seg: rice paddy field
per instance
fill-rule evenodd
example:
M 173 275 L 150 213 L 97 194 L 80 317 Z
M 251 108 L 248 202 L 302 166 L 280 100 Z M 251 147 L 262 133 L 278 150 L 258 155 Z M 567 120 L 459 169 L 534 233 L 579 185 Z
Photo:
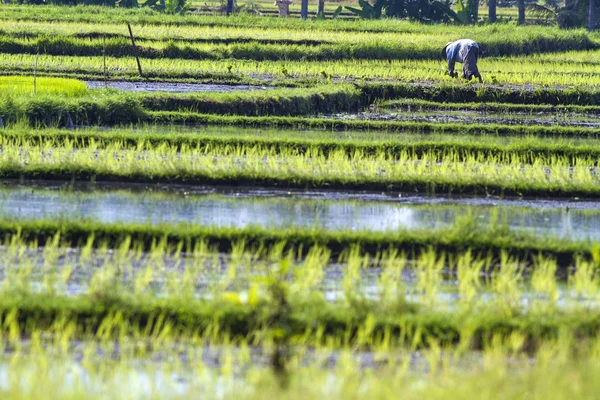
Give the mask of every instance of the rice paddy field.
M 514 9 L 499 10 L 504 22 L 472 26 L 419 24 L 397 20 L 273 18 L 266 12 L 218 16 L 217 3 L 193 2 L 187 15 L 161 14 L 150 10 L 0 4 L 0 396 L 7 399 L 51 398 L 386 399 L 585 399 L 598 397 L 600 359 L 600 34 L 548 26 L 514 25 Z M 469 36 L 480 44 L 482 84 L 451 79 L 439 54 L 446 42 Z M 273 4 L 256 2 L 246 5 L 261 11 Z M 130 24 L 137 44 L 134 50 L 126 24 Z M 327 13 L 347 3 L 328 3 Z

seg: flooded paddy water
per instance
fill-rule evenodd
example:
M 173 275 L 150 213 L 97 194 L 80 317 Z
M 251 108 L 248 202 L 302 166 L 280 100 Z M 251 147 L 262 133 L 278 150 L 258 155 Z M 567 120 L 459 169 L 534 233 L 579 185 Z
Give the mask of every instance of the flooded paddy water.
M 384 232 L 405 229 L 439 229 L 454 224 L 462 218 L 474 217 L 483 224 L 499 224 L 512 230 L 576 240 L 600 240 L 600 202 L 556 200 L 512 200 L 488 198 L 465 198 L 408 196 L 401 193 L 356 193 L 325 191 L 281 190 L 253 188 L 231 188 L 172 186 L 151 186 L 79 185 L 72 186 L 54 183 L 29 185 L 9 184 L 0 187 L 0 216 L 20 219 L 85 219 L 108 223 L 185 223 L 239 228 L 251 226 L 272 227 L 317 227 L 328 230 L 376 231 Z
M 242 85 L 214 84 L 198 84 L 190 83 L 168 82 L 138 81 L 139 82 L 117 81 L 86 81 L 87 86 L 92 89 L 101 89 L 106 88 L 138 92 L 158 92 L 181 93 L 218 93 L 241 92 L 253 90 L 265 90 L 271 88 L 264 86 Z

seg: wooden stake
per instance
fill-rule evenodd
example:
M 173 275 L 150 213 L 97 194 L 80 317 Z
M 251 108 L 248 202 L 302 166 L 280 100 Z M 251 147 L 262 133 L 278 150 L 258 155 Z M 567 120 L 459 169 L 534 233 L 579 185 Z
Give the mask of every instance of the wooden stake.
M 130 24 L 129 23 L 127 24 L 130 36 L 134 51 L 134 54 L 136 58 L 139 73 L 140 77 L 143 77 L 143 74 L 141 65 L 138 53 L 138 49 L 136 45 Z
M 34 96 L 37 92 L 37 71 L 39 54 L 38 52 L 36 55 L 34 70 L 34 83 L 33 81 L 34 87 Z
M 107 76 L 106 57 L 106 36 L 104 36 L 103 39 L 103 62 L 104 76 L 105 90 L 107 87 Z

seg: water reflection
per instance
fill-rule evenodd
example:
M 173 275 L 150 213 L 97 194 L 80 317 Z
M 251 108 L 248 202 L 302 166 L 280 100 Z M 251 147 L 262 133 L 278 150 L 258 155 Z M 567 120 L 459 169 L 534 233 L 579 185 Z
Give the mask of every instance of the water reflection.
M 120 222 L 161 223 L 190 223 L 204 225 L 245 227 L 252 225 L 268 227 L 317 227 L 333 230 L 343 229 L 381 231 L 421 228 L 436 229 L 456 223 L 457 219 L 468 217 L 475 218 L 481 224 L 503 224 L 514 230 L 523 230 L 539 234 L 548 234 L 566 238 L 600 240 L 600 209 L 589 205 L 584 208 L 567 208 L 564 204 L 545 201 L 543 207 L 536 207 L 533 201 L 527 206 L 507 201 L 495 204 L 480 201 L 467 204 L 460 200 L 433 201 L 428 204 L 426 198 L 405 199 L 394 201 L 359 200 L 332 195 L 319 198 L 305 198 L 299 193 L 282 192 L 278 198 L 271 189 L 265 197 L 258 190 L 252 194 L 231 192 L 225 193 L 182 193 L 131 192 L 126 190 L 68 191 L 45 188 L 15 187 L 5 187 L 0 190 L 0 215 L 23 219 L 60 218 L 86 218 L 108 223 Z

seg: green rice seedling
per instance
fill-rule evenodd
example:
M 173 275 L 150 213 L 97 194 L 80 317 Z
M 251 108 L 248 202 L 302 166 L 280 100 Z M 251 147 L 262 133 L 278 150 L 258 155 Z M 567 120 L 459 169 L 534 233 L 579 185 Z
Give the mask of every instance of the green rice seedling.
M 361 254 L 360 247 L 355 246 L 348 249 L 347 256 L 342 255 L 341 260 L 344 260 L 346 265 L 342 286 L 346 299 L 350 301 L 355 301 L 359 300 L 361 277 L 361 270 L 368 267 L 370 264 L 370 256 L 367 254 Z
M 56 233 L 52 239 L 47 242 L 43 249 L 43 264 L 42 271 L 43 281 L 42 283 L 45 291 L 51 294 L 55 293 L 56 283 L 56 277 L 55 270 L 59 255 L 58 250 L 57 252 L 60 242 L 60 233 Z
M 138 34 L 139 54 L 148 58 L 195 59 L 250 59 L 259 61 L 276 59 L 291 60 L 380 59 L 437 59 L 437 53 L 446 43 L 442 36 L 429 33 L 414 34 L 410 32 L 397 33 L 367 32 L 360 33 L 325 31 L 327 40 L 311 31 L 297 31 L 297 36 L 290 37 L 290 31 L 271 29 L 255 30 L 242 30 L 238 28 L 191 28 L 184 29 L 174 27 L 170 30 L 148 27 Z M 38 23 L 32 26 L 40 30 L 37 34 L 15 30 L 0 43 L 0 49 L 7 53 L 46 54 L 80 56 L 100 55 L 104 52 L 112 57 L 127 57 L 133 54 L 125 31 L 114 25 L 106 27 L 112 34 L 100 31 L 68 33 L 56 26 L 52 26 L 57 32 L 51 34 Z M 552 50 L 547 42 L 552 41 L 554 45 L 570 49 L 593 49 L 595 44 L 584 35 L 574 34 L 561 38 L 551 32 L 546 32 L 530 37 L 530 41 L 537 41 L 538 51 Z M 491 56 L 523 55 L 522 47 L 509 47 L 491 37 L 480 37 L 479 44 Z M 526 42 L 528 46 L 536 44 Z
M 493 293 L 497 294 L 499 304 L 509 309 L 518 306 L 521 297 L 523 281 L 523 274 L 525 265 L 507 254 L 504 250 L 501 255 L 499 268 L 493 273 L 490 288 Z
M 239 268 L 247 261 L 245 256 L 246 250 L 245 251 L 246 244 L 244 240 L 239 240 L 241 241 L 232 243 L 231 256 L 226 275 L 227 282 L 225 284 L 227 285 L 235 281 Z
M 382 100 L 376 101 L 373 105 L 377 112 L 382 113 L 396 112 L 400 111 L 421 112 L 435 111 L 454 112 L 464 111 L 467 112 L 480 113 L 484 115 L 491 113 L 503 114 L 508 116 L 513 115 L 539 115 L 543 116 L 547 115 L 558 116 L 563 115 L 567 118 L 574 114 L 577 118 L 581 114 L 595 115 L 600 112 L 600 108 L 592 105 L 584 106 L 569 104 L 560 105 L 540 104 L 524 104 L 504 103 L 482 102 L 440 102 L 416 99 L 412 98 L 404 98 L 392 100 Z
M 551 307 L 555 306 L 559 296 L 556 278 L 557 266 L 556 260 L 549 259 L 540 255 L 535 260 L 531 277 L 531 286 L 537 296 L 543 296 L 544 301 L 540 303 L 541 305 Z
M 25 10 L 5 10 L 7 30 L 12 31 L 9 25 L 16 25 L 17 35 L 24 31 L 32 36 L 44 33 L 52 33 L 63 36 L 70 32 L 92 39 L 108 32 L 110 38 L 125 36 L 122 26 L 135 20 L 138 24 L 135 28 L 136 34 L 142 37 L 172 39 L 192 38 L 242 36 L 234 31 L 248 32 L 243 38 L 255 37 L 262 31 L 269 31 L 267 38 L 300 37 L 312 34 L 322 40 L 317 34 L 321 34 L 329 37 L 341 34 L 355 35 L 359 38 L 358 32 L 376 34 L 382 36 L 390 33 L 409 36 L 410 41 L 416 41 L 425 36 L 431 36 L 434 43 L 446 37 L 476 36 L 482 44 L 489 46 L 488 52 L 502 54 L 518 52 L 529 53 L 536 51 L 555 51 L 560 48 L 565 49 L 594 47 L 584 32 L 578 31 L 567 33 L 556 28 L 542 27 L 516 27 L 511 25 L 488 27 L 464 27 L 435 25 L 426 28 L 406 21 L 385 21 L 316 21 L 310 22 L 291 19 L 285 25 L 273 18 L 236 17 L 230 18 L 201 16 L 168 18 L 164 16 L 120 14 L 95 11 L 81 10 L 73 14 L 57 10 L 47 11 L 48 15 L 41 17 L 34 11 Z M 47 21 L 45 26 L 38 22 L 37 26 L 29 21 L 41 21 Z M 420 46 L 426 46 L 428 41 L 423 41 Z M 19 29 L 18 23 L 27 25 Z
M 150 284 L 153 280 L 153 277 L 155 269 L 152 264 L 148 264 L 143 272 L 137 274 L 133 283 L 133 289 L 134 293 L 140 295 L 146 292 Z M 185 293 L 185 288 L 182 288 L 182 293 Z
M 570 271 L 568 279 L 569 286 L 576 298 L 595 299 L 599 295 L 598 274 L 598 266 L 593 262 L 578 259 L 575 265 L 574 271 Z
M 392 246 L 402 250 L 419 251 L 433 244 L 436 248 L 457 249 L 471 247 L 484 254 L 488 252 L 498 258 L 502 249 L 527 260 L 532 253 L 561 254 L 561 266 L 569 265 L 569 255 L 583 254 L 590 257 L 589 243 L 523 233 L 475 226 L 469 230 L 462 224 L 434 230 L 426 229 L 416 229 L 385 232 L 337 230 L 306 228 L 268 228 L 206 227 L 181 224 L 120 223 L 108 224 L 91 220 L 65 219 L 58 221 L 51 219 L 33 221 L 25 220 L 15 221 L 8 217 L 3 217 L 0 221 L 0 231 L 9 236 L 20 230 L 27 239 L 45 241 L 49 233 L 60 231 L 65 240 L 74 243 L 85 243 L 91 235 L 115 245 L 114 234 L 118 231 L 122 236 L 131 235 L 142 241 L 145 249 L 150 247 L 150 243 L 158 237 L 166 237 L 170 244 L 198 240 L 208 240 L 211 245 L 219 244 L 223 249 L 242 238 L 250 243 L 268 245 L 293 240 L 296 246 L 309 246 L 320 243 L 332 251 L 332 256 L 336 257 L 348 247 L 360 242 L 362 248 L 374 255 L 377 248 Z M 506 247 L 506 243 L 513 243 L 512 247 Z
M 382 254 L 380 263 L 382 270 L 381 274 L 377 281 L 378 293 L 381 303 L 391 305 L 396 304 L 400 299 L 404 299 L 404 294 L 406 290 L 402 281 L 403 272 L 407 265 L 408 260 L 406 254 L 400 252 L 396 249 L 390 249 Z
M 483 258 L 474 257 L 471 250 L 459 255 L 456 260 L 456 271 L 458 282 L 458 291 L 461 298 L 461 303 L 468 307 L 474 304 L 477 300 L 477 295 L 480 294 L 482 287 L 481 276 L 484 270 L 488 270 L 491 263 L 491 257 Z
M 195 19 L 192 24 L 181 25 L 182 18 L 177 23 L 162 21 L 157 24 L 143 23 L 135 27 L 136 36 L 140 43 L 160 41 L 164 46 L 175 47 L 183 43 L 187 44 L 206 43 L 247 45 L 256 42 L 293 45 L 302 44 L 313 46 L 323 43 L 347 43 L 362 44 L 383 43 L 380 49 L 385 50 L 387 42 L 396 38 L 395 47 L 413 45 L 416 53 L 427 51 L 430 55 L 445 44 L 443 37 L 457 35 L 475 35 L 487 55 L 499 55 L 503 56 L 532 53 L 531 48 L 539 52 L 550 51 L 594 48 L 594 40 L 581 31 L 564 32 L 555 28 L 529 26 L 525 27 L 498 27 L 494 29 L 473 27 L 466 28 L 435 25 L 426 28 L 404 21 L 383 24 L 372 21 L 355 21 L 343 23 L 319 23 L 299 24 L 289 23 L 283 26 L 272 20 L 259 19 L 249 24 L 247 20 L 237 19 L 237 23 L 217 17 L 213 17 L 198 25 Z M 129 39 L 122 23 L 111 21 L 72 21 L 66 22 L 52 21 L 14 20 L 9 17 L 4 22 L 4 31 L 8 37 L 21 40 L 34 48 L 39 42 L 45 50 L 52 48 L 52 39 L 58 36 L 65 42 L 65 38 L 93 41 L 106 37 L 108 47 L 121 40 Z M 416 55 L 407 54 L 408 58 Z M 86 13 L 85 9 L 80 16 Z
M 126 294 L 129 290 L 118 282 L 128 281 L 129 278 L 122 275 L 116 268 L 112 268 L 110 264 L 104 264 L 103 268 L 96 273 L 106 281 L 113 283 L 110 287 L 92 292 L 94 301 L 99 305 L 91 305 L 91 307 L 109 307 L 105 318 L 103 317 L 97 326 L 99 330 L 97 334 L 99 338 L 108 340 L 113 335 L 120 337 L 123 335 L 140 334 L 140 339 L 149 335 L 160 337 L 166 335 L 168 331 L 175 329 L 186 337 L 185 331 L 181 331 L 185 325 L 178 325 L 182 323 L 172 319 L 174 317 L 170 312 L 171 307 L 179 307 L 179 312 L 183 319 L 182 321 L 188 321 L 185 317 L 186 310 L 191 310 L 195 309 L 209 311 L 212 303 L 216 307 L 213 311 L 203 315 L 199 321 L 205 321 L 205 317 L 210 321 L 213 317 L 211 312 L 225 312 L 225 319 L 227 315 L 226 308 L 236 304 L 243 306 L 243 313 L 250 313 L 243 317 L 243 314 L 238 315 L 238 318 L 246 318 L 253 315 L 258 318 L 257 322 L 263 321 L 261 315 L 270 318 L 267 310 L 272 309 L 273 305 L 270 303 L 263 303 L 266 309 L 260 309 L 262 300 L 258 302 L 248 300 L 244 300 L 240 290 L 235 290 L 222 294 L 217 298 L 210 299 L 210 302 L 194 300 L 186 294 L 169 288 L 161 298 L 165 300 L 157 299 L 152 292 L 141 291 L 133 296 Z M 383 307 L 380 299 L 374 304 L 360 302 L 357 304 L 360 299 L 355 296 L 355 303 L 348 303 L 341 301 L 334 302 L 335 306 L 332 308 L 316 298 L 312 298 L 311 302 L 307 303 L 306 299 L 292 295 L 288 299 L 291 315 L 295 318 L 309 310 L 314 310 L 315 315 L 307 315 L 305 320 L 301 317 L 295 320 L 294 324 L 301 324 L 300 326 L 295 325 L 303 334 L 308 334 L 302 324 L 306 323 L 314 323 L 314 318 L 320 319 L 324 316 L 332 317 L 339 322 L 333 322 L 333 326 L 343 320 L 346 312 L 351 313 L 356 313 L 354 317 L 346 322 L 351 324 L 360 323 L 354 327 L 361 329 L 360 338 L 360 342 L 364 345 L 377 345 L 378 341 L 382 339 L 377 332 L 381 333 L 380 329 L 390 324 L 387 329 L 392 329 L 397 322 L 396 318 L 402 318 L 407 317 L 410 324 L 416 323 L 419 325 L 408 328 L 408 332 L 420 326 L 420 329 L 424 329 L 423 334 L 427 337 L 437 338 L 439 333 L 435 333 L 437 328 L 442 330 L 438 332 L 448 332 L 447 329 L 455 329 L 463 324 L 463 318 L 460 313 L 452 313 L 450 320 L 446 310 L 440 314 L 430 313 L 424 309 L 420 313 L 416 314 L 408 311 L 406 303 L 403 308 Z M 72 315 L 76 316 L 79 311 L 85 314 L 89 312 L 86 305 L 91 300 L 86 297 L 76 297 L 68 301 L 58 299 L 62 298 L 56 294 L 47 291 L 42 295 L 37 295 L 33 294 L 17 299 L 13 299 L 10 301 L 17 301 L 18 306 L 22 315 L 30 315 L 28 309 L 32 305 L 25 300 L 28 299 L 32 300 L 37 297 L 47 303 L 48 308 L 53 306 L 51 304 L 57 304 L 64 308 L 68 315 Z M 475 328 L 478 330 L 485 329 L 486 332 L 494 331 L 494 323 L 502 323 L 502 318 L 511 318 L 503 313 L 499 316 L 500 320 L 496 321 L 490 320 L 491 316 L 484 318 L 482 316 L 499 311 L 493 305 L 489 307 L 485 306 L 474 308 L 471 313 L 472 317 L 480 316 L 484 319 L 474 319 L 472 322 L 476 323 Z M 152 309 L 152 304 L 161 305 L 157 314 L 151 314 L 147 317 L 154 318 L 158 318 L 152 329 L 145 334 L 135 332 L 135 325 L 144 320 L 139 320 L 135 316 Z M 517 317 L 518 324 L 514 325 L 522 328 L 528 335 L 537 332 L 550 332 L 548 326 L 544 327 L 535 325 L 544 322 L 543 320 L 537 320 L 531 325 L 532 321 L 528 320 L 528 313 L 524 315 Z M 558 312 L 554 312 L 554 315 L 559 318 L 558 322 L 554 319 L 551 325 L 556 327 L 570 326 L 573 322 L 571 318 L 572 313 L 566 313 L 563 318 Z M 168 273 L 164 274 L 159 270 L 155 270 L 157 274 L 163 274 L 167 280 L 167 286 L 178 283 L 178 276 L 174 274 Z M 118 314 L 110 305 L 116 301 L 122 305 L 115 310 L 122 310 Z M 275 265 L 274 278 L 283 271 L 280 265 Z M 227 319 L 213 326 L 216 328 L 227 326 Z M 245 325 L 233 325 L 226 329 L 235 329 L 236 332 Z M 582 320 L 583 327 L 586 326 L 593 321 Z M 104 257 L 111 257 L 111 262 L 115 262 L 110 253 L 105 253 Z M 319 304 L 318 308 L 312 308 L 308 307 L 309 303 L 315 305 Z M 309 340 L 312 342 L 311 336 L 304 336 L 303 341 Z M 19 325 L 18 329 L 29 329 L 26 324 L 22 327 Z M 117 301 L 119 293 L 122 293 L 123 299 Z M 421 333 L 414 332 L 416 338 L 420 337 Z M 139 272 L 140 275 L 145 275 L 143 268 Z M 285 285 L 292 290 L 294 285 Z M 320 313 L 328 309 L 330 310 L 323 315 Z M 74 334 L 81 335 L 77 328 Z M 133 310 L 138 310 L 133 314 L 129 313 Z M 126 324 L 135 324 L 128 328 Z M 247 322 L 253 325 L 252 319 Z M 293 274 L 288 277 L 295 279 Z M 108 276 L 109 273 L 113 275 L 112 278 Z M 62 324 L 60 318 L 57 323 Z M 74 322 L 76 327 L 80 323 Z M 144 329 L 144 325 L 142 324 L 140 329 Z M 254 294 L 263 297 L 260 293 Z M 396 315 L 397 317 L 385 319 Z M 7 303 L 2 303 L 3 308 Z M 240 279 L 248 279 L 245 276 Z M 29 276 L 24 279 L 31 279 Z M 261 314 L 266 311 L 268 314 Z M 84 321 L 91 321 L 89 318 Z M 367 318 L 364 321 L 360 318 Z M 210 335 L 217 335 L 214 332 Z M 184 274 L 183 270 L 179 274 Z M 345 312 L 345 307 L 349 307 Z M 535 312 L 540 312 L 544 310 L 539 310 Z M 491 323 L 491 327 L 486 325 Z M 252 307 L 247 310 L 246 307 Z M 433 326 L 427 325 L 433 323 Z M 265 337 L 260 335 L 256 337 Z M 391 340 L 391 337 L 385 340 Z M 8 299 L 4 298 L 3 302 Z M 350 304 L 346 306 L 343 304 Z M 424 342 L 418 342 L 424 344 Z
M 293 269 L 294 279 L 290 285 L 290 289 L 299 293 L 309 293 L 318 287 L 322 283 L 324 275 L 324 268 L 328 263 L 331 257 L 331 252 L 326 247 L 322 247 L 317 245 L 318 246 L 313 246 L 309 249 L 301 266 Z
M 87 86 L 84 82 L 73 79 L 57 78 L 39 77 L 34 80 L 34 76 L 0 76 L 0 90 L 3 96 L 17 96 L 28 95 L 32 96 L 36 93 L 42 95 L 56 95 L 72 97 L 83 96 L 88 92 Z
M 416 291 L 422 296 L 424 304 L 431 305 L 435 303 L 442 279 L 442 271 L 445 265 L 445 255 L 439 255 L 431 248 L 427 251 L 422 253 L 417 260 L 414 268 L 416 276 Z

